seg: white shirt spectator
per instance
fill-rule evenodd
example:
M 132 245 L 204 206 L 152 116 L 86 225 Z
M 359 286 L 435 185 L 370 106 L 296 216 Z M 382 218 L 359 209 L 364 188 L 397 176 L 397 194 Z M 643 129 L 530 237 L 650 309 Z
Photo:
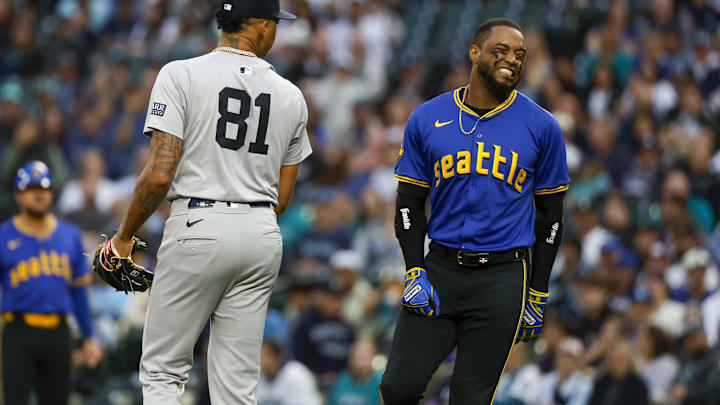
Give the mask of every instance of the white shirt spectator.
M 86 187 L 93 187 L 90 185 L 84 184 L 82 180 L 73 180 L 67 183 L 60 194 L 57 205 L 59 212 L 64 215 L 72 213 L 83 209 L 89 202 L 94 204 L 95 209 L 101 213 L 107 213 L 116 199 L 115 184 L 107 178 L 101 178 L 94 184 L 93 201 L 88 201 Z
M 259 381 L 257 392 L 258 405 L 320 405 L 322 402 L 316 387 L 316 383 L 313 375 L 306 367 L 297 361 L 291 360 L 284 364 L 274 380 L 270 381 L 262 375 Z
M 598 225 L 585 235 L 582 241 L 582 245 L 581 262 L 588 267 L 594 269 L 599 263 L 603 246 L 613 239 L 613 235 L 607 230 L 601 226 Z
M 537 400 L 541 387 L 541 372 L 539 367 L 535 364 L 529 363 L 516 370 L 504 372 L 495 396 L 495 400 L 510 399 L 517 399 L 522 401 L 526 404 L 532 404 Z
M 551 372 L 542 377 L 539 400 L 538 405 L 556 405 L 555 398 L 556 389 L 558 389 L 560 396 L 566 400 L 565 405 L 585 405 L 589 399 L 593 386 L 592 380 L 578 372 L 573 373 L 562 385 L 558 387 L 559 377 L 558 372 Z
M 677 338 L 681 336 L 683 332 L 685 312 L 685 306 L 678 302 L 668 299 L 667 298 L 660 306 L 650 317 L 650 324 L 659 328 L 672 337 Z
M 679 369 L 679 361 L 671 354 L 666 353 L 651 360 L 641 371 L 641 376 L 647 385 L 651 403 L 666 403 L 668 391 L 672 384 L 676 376 Z
M 720 290 L 718 290 L 704 301 L 701 308 L 703 317 L 704 328 L 707 336 L 708 344 L 710 347 L 714 347 L 718 341 L 720 333 Z

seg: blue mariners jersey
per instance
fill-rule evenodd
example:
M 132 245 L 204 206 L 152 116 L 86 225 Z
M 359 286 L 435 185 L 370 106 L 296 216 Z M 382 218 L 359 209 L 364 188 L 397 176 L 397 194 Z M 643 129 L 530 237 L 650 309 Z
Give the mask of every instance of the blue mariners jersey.
M 508 99 L 481 117 L 461 102 L 461 88 L 439 96 L 418 106 L 408 120 L 398 162 L 395 169 L 395 176 L 400 181 L 430 189 L 431 213 L 428 226 L 429 237 L 439 243 L 455 248 L 474 251 L 497 251 L 534 245 L 534 195 L 562 192 L 568 189 L 569 179 L 563 134 L 555 118 L 521 93 L 513 91 Z M 468 136 L 460 130 L 459 114 L 461 114 L 464 131 L 469 132 L 477 122 L 475 130 Z
M 89 284 L 91 280 L 87 262 L 82 250 L 81 233 L 77 227 L 57 219 L 55 229 L 47 239 L 41 239 L 23 232 L 15 220 L 8 220 L 0 225 L 0 284 L 2 288 L 1 311 L 6 312 L 43 313 L 73 313 L 73 307 L 70 288 Z

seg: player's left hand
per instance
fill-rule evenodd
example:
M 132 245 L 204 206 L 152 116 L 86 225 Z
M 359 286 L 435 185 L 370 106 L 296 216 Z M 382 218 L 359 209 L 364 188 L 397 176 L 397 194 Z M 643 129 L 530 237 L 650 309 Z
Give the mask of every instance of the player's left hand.
M 426 270 L 417 266 L 406 271 L 405 282 L 405 286 L 401 300 L 401 304 L 409 310 L 419 315 L 431 317 L 438 315 L 440 303 L 437 293 L 427 278 Z
M 147 249 L 147 244 L 133 235 L 131 242 L 132 244 L 128 251 L 121 254 L 118 250 L 116 244 L 117 238 L 106 239 L 95 251 L 92 264 L 93 269 L 99 276 L 102 279 L 117 290 L 126 292 L 143 292 L 149 290 L 153 280 L 154 274 L 134 262 L 131 256 L 134 253 Z M 128 249 L 124 245 L 123 248 Z
M 516 342 L 537 339 L 542 333 L 544 322 L 544 314 L 548 299 L 549 294 L 546 292 L 541 292 L 530 288 L 528 294 L 528 298 L 525 305 L 521 323 Z
M 116 234 L 112 239 L 112 245 L 119 257 L 125 258 L 130 257 L 133 252 L 133 248 L 135 247 L 136 239 L 132 238 L 127 240 L 121 238 Z

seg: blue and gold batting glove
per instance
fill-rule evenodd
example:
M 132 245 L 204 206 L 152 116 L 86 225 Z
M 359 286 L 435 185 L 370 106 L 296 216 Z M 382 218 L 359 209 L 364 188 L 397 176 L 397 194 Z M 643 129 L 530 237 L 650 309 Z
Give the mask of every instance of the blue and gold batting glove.
M 530 288 L 528 294 L 528 298 L 526 302 L 518 335 L 516 341 L 527 341 L 537 339 L 542 333 L 544 322 L 544 314 L 546 305 L 547 305 L 549 293 L 540 292 Z
M 405 286 L 401 300 L 401 304 L 409 310 L 419 315 L 428 317 L 437 316 L 439 309 L 439 299 L 435 290 L 427 278 L 425 269 L 418 267 L 414 267 L 406 271 L 405 282 Z

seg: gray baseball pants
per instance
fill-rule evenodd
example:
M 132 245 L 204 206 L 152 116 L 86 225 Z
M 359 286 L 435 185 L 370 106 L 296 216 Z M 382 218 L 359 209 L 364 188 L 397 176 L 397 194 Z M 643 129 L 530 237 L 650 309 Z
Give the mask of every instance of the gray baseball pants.
M 257 384 L 260 372 L 260 352 L 268 301 L 281 264 L 282 240 L 274 211 L 270 208 L 252 208 L 246 204 L 216 202 L 213 207 L 188 209 L 188 197 L 172 201 L 170 218 L 166 222 L 144 327 L 140 377 L 145 405 L 178 405 L 193 363 L 193 348 L 209 318 L 211 327 L 208 354 L 208 376 L 211 401 L 217 404 L 255 405 Z

